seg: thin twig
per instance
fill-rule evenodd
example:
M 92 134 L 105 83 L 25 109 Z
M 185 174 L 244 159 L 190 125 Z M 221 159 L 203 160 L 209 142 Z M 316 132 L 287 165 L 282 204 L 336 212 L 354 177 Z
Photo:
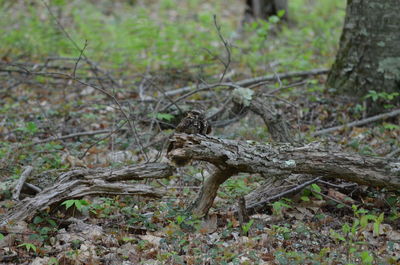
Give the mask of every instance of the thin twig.
M 144 156 L 147 160 L 149 156 L 145 153 L 137 132 L 136 128 L 125 111 L 123 110 L 122 106 L 115 96 L 110 93 L 104 89 L 99 87 L 80 80 L 71 76 L 72 75 L 62 73 L 54 72 L 47 72 L 43 73 L 31 72 L 27 69 L 25 69 L 25 74 L 39 75 L 38 74 L 45 76 L 57 76 L 74 81 L 82 85 L 87 86 L 99 91 L 112 99 L 116 105 L 117 105 L 118 109 L 124 117 L 127 122 L 136 142 L 136 143 L 139 147 L 141 152 Z
M 266 198 L 266 199 L 256 203 L 247 207 L 247 209 L 253 209 L 257 207 L 262 206 L 270 202 L 270 201 L 279 199 L 287 195 L 295 193 L 300 191 L 306 187 L 320 180 L 321 178 L 320 176 L 309 181 L 307 181 L 293 188 L 280 193 L 270 197 Z
M 327 69 L 315 69 L 315 70 L 295 72 L 288 73 L 278 74 L 280 80 L 292 78 L 312 76 L 321 75 L 325 75 L 330 71 Z M 276 75 L 267 75 L 259 77 L 247 79 L 236 82 L 234 83 L 239 86 L 246 87 L 262 82 L 268 81 L 272 81 L 276 80 Z M 165 94 L 172 96 L 187 92 L 197 88 L 198 89 L 209 89 L 218 86 L 218 84 L 211 84 L 206 86 L 204 85 L 198 87 L 195 85 L 188 86 L 174 90 L 169 91 Z
M 112 99 L 118 107 L 120 111 L 123 115 L 128 123 L 137 145 L 139 146 L 141 152 L 148 161 L 148 157 L 147 154 L 144 150 L 140 140 L 138 137 L 138 134 L 136 128 L 134 124 L 134 121 L 131 121 L 128 116 L 123 109 L 121 105 L 114 95 L 113 95 L 106 91 L 102 84 L 100 80 L 99 81 L 99 82 L 102 87 L 102 88 L 97 87 L 93 85 L 91 85 L 85 84 L 87 85 L 97 90 L 98 90 L 112 98 Z M 47 9 L 49 13 L 53 18 L 56 22 L 60 29 L 64 34 L 67 37 L 77 50 L 81 51 L 81 50 L 77 44 L 72 38 L 62 25 L 57 18 L 53 13 L 50 8 L 45 1 L 41 0 Z M 86 56 L 82 50 L 82 57 L 95 69 L 99 71 L 100 71 L 98 67 L 89 60 Z M 82 84 L 83 82 L 80 81 L 73 77 L 71 78 L 70 76 L 71 79 L 76 81 Z M 110 77 L 110 80 L 117 85 L 118 85 L 114 80 Z M 97 75 L 96 71 L 93 71 L 96 76 L 98 76 Z M 108 76 L 109 76 L 107 73 L 103 73 Z
M 330 196 L 314 190 L 311 192 L 313 192 L 329 199 L 339 204 L 344 206 L 345 207 L 349 209 L 351 209 L 353 208 L 343 202 L 336 199 Z
M 392 117 L 394 117 L 400 114 L 400 108 L 395 110 L 387 113 L 381 114 L 367 118 L 362 120 L 351 122 L 346 124 L 333 127 L 317 131 L 311 134 L 313 136 L 317 136 L 329 133 L 346 128 L 351 128 L 357 126 L 365 125 L 366 124 L 380 120 L 386 119 Z
M 82 159 L 86 156 L 86 155 L 89 150 L 94 146 L 98 144 L 100 142 L 106 139 L 112 135 L 116 132 L 120 130 L 127 122 L 126 120 L 125 122 L 124 122 L 114 130 L 110 132 L 105 136 L 101 138 L 97 141 L 89 146 L 82 155 L 77 158 Z
M 36 144 L 41 144 L 49 142 L 54 141 L 64 140 L 77 137 L 85 136 L 89 136 L 101 134 L 109 133 L 112 131 L 110 130 L 98 130 L 94 131 L 80 132 L 62 136 L 58 137 L 53 137 L 37 141 L 33 142 L 34 146 Z
M 83 48 L 81 49 L 80 54 L 74 66 L 72 77 L 73 76 L 74 79 L 76 77 L 75 73 L 76 74 L 77 67 L 82 57 L 83 53 L 86 48 L 88 44 L 88 42 L 89 41 L 85 40 L 85 43 Z
M 214 13 L 213 18 L 215 27 L 217 31 L 218 36 L 223 44 L 227 55 L 226 62 L 220 58 L 218 57 L 221 62 L 224 66 L 224 70 L 219 81 L 220 83 L 223 80 L 229 68 L 231 61 L 231 55 L 230 44 L 226 41 L 221 32 L 221 28 L 218 24 L 217 19 L 217 17 Z
M 306 85 L 306 81 L 300 81 L 302 82 L 298 82 L 277 88 L 271 91 L 269 91 L 264 94 L 269 95 L 270 95 L 282 90 L 289 88 L 291 88 L 304 85 L 305 83 Z
M 342 189 L 345 188 L 357 186 L 359 184 L 353 183 L 352 183 L 341 185 L 334 184 L 323 180 L 320 180 L 317 182 L 322 183 L 326 185 L 332 186 L 333 187 Z

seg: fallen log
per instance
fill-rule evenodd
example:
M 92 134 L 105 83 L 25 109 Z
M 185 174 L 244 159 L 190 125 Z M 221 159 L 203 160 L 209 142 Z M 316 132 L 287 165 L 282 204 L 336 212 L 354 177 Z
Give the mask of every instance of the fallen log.
M 221 184 L 231 176 L 240 172 L 258 173 L 269 178 L 284 179 L 293 174 L 299 174 L 318 177 L 338 178 L 365 185 L 385 188 L 389 190 L 400 189 L 400 162 L 377 157 L 364 156 L 354 153 L 347 153 L 333 147 L 327 147 L 319 143 L 313 143 L 301 146 L 294 146 L 290 144 L 261 144 L 250 141 L 240 141 L 221 139 L 215 137 L 199 135 L 175 134 L 171 139 L 177 147 L 168 154 L 169 160 L 197 160 L 209 162 L 217 167 L 218 171 L 207 180 L 194 204 L 188 209 L 197 215 L 206 215 L 216 195 L 216 191 Z
M 147 164 L 131 166 L 120 169 L 77 169 L 61 174 L 53 185 L 45 189 L 32 198 L 26 198 L 18 203 L 9 213 L 0 218 L 0 225 L 5 225 L 15 220 L 23 220 L 33 215 L 36 211 L 44 209 L 50 205 L 69 199 L 82 197 L 88 195 L 138 195 L 150 197 L 159 198 L 163 195 L 163 192 L 148 185 L 123 182 L 129 180 L 142 180 L 152 178 L 163 178 L 171 176 L 173 172 L 173 167 L 164 163 L 151 163 Z

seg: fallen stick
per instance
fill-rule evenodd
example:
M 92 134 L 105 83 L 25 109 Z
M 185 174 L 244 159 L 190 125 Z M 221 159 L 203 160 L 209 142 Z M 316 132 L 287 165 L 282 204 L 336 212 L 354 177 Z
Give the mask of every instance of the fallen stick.
M 321 75 L 327 74 L 330 71 L 327 69 L 315 69 L 315 70 L 295 72 L 281 74 L 277 74 L 269 75 L 253 78 L 243 80 L 236 82 L 230 84 L 243 87 L 245 87 L 261 82 L 270 81 L 276 80 L 277 78 L 281 79 L 285 79 L 310 76 Z M 193 85 L 173 90 L 166 92 L 166 96 L 174 96 L 183 93 L 188 92 L 195 89 L 199 89 L 204 90 L 218 86 L 218 82 L 217 84 L 203 85 Z
M 247 210 L 251 211 L 259 207 L 261 207 L 270 202 L 276 200 L 281 199 L 282 197 L 291 195 L 296 193 L 302 190 L 306 187 L 320 180 L 320 176 L 316 178 L 312 179 L 296 186 L 295 187 L 280 193 L 273 196 L 271 196 L 263 200 L 256 203 L 251 204 L 246 207 Z
M 41 144 L 49 142 L 54 141 L 64 140 L 76 137 L 87 136 L 91 136 L 100 134 L 104 134 L 112 132 L 112 130 L 98 130 L 94 131 L 80 132 L 62 136 L 58 137 L 52 137 L 45 139 L 36 141 L 32 144 Z
M 367 118 L 362 120 L 351 122 L 346 124 L 333 127 L 317 131 L 311 134 L 313 136 L 317 136 L 333 132 L 334 131 L 340 130 L 344 128 L 351 128 L 357 126 L 365 125 L 366 124 L 380 120 L 385 119 L 392 117 L 394 117 L 400 114 L 400 108 L 395 110 L 387 113 L 381 114 Z

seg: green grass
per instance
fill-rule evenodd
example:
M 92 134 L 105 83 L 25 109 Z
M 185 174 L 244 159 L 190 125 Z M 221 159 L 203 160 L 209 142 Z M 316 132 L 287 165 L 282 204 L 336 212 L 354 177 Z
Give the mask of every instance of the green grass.
M 291 20 L 289 24 L 277 25 L 275 18 L 271 18 L 269 22 L 262 22 L 261 25 L 248 25 L 245 29 L 249 37 L 239 42 L 243 52 L 241 54 L 241 61 L 246 64 L 254 70 L 260 70 L 268 68 L 268 64 L 272 63 L 277 66 L 280 71 L 295 70 L 307 70 L 319 67 L 329 67 L 334 60 L 338 44 L 345 12 L 345 1 L 329 1 L 296 0 L 290 1 L 289 12 Z
M 146 2 L 146 6 L 131 3 L 132 1 L 67 1 L 60 0 L 52 2 L 51 9 L 74 40 L 81 48 L 88 39 L 86 55 L 91 59 L 116 68 L 128 67 L 140 71 L 147 69 L 183 68 L 190 65 L 211 63 L 216 60 L 205 49 L 209 50 L 212 54 L 225 55 L 213 24 L 213 14 L 217 14 L 224 36 L 228 39 L 236 33 L 240 19 L 235 13 L 240 5 L 232 6 L 229 1 L 177 1 L 167 0 Z M 276 31 L 275 20 L 268 22 L 246 26 L 242 38 L 234 41 L 233 58 L 236 66 L 255 72 L 265 71 L 268 64 L 273 62 L 279 66 L 278 70 L 307 69 L 330 65 L 334 58 L 343 20 L 345 1 L 327 1 L 291 0 L 290 5 L 291 24 L 280 26 L 280 30 Z M 0 1 L 0 43 L 0 54 L 6 54 L 13 58 L 26 58 L 39 60 L 44 57 L 51 56 L 77 57 L 80 53 L 65 36 L 42 2 L 38 0 L 27 6 L 23 1 Z

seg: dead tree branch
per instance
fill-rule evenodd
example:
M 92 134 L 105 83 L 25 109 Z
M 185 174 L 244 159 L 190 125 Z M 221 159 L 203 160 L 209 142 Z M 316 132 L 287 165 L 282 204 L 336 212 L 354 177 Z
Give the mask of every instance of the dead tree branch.
M 21 190 L 26 180 L 31 173 L 33 169 L 32 165 L 25 168 L 25 169 L 21 175 L 17 184 L 15 188 L 14 194 L 13 195 L 13 199 L 15 200 L 19 200 L 19 195 L 20 197 Z
M 327 69 L 315 69 L 315 70 L 295 72 L 280 74 L 276 74 L 263 76 L 254 78 L 246 79 L 233 83 L 238 86 L 247 87 L 259 83 L 267 81 L 274 81 L 278 76 L 280 80 L 293 78 L 313 76 L 320 75 L 325 75 L 330 71 Z M 177 95 L 197 89 L 207 90 L 215 87 L 219 84 L 211 84 L 207 85 L 206 85 L 195 86 L 197 85 L 188 86 L 166 92 L 166 95 L 171 96 Z
M 124 182 L 128 180 L 138 180 L 164 178 L 173 174 L 173 168 L 167 164 L 163 163 L 150 163 L 147 164 L 132 166 L 119 169 L 80 169 L 74 170 L 61 174 L 54 185 L 46 188 L 42 191 L 32 198 L 26 198 L 17 204 L 10 213 L 0 218 L 0 225 L 4 225 L 13 220 L 22 220 L 32 216 L 37 211 L 59 202 L 69 199 L 82 197 L 88 195 L 137 195 L 158 198 L 164 193 L 148 185 Z
M 207 136 L 198 135 L 176 134 L 171 138 L 178 148 L 169 152 L 169 157 L 172 161 L 185 159 L 205 161 L 213 164 L 221 170 L 216 173 L 216 177 L 209 179 L 206 192 L 211 195 L 215 194 L 220 184 L 234 174 L 239 172 L 258 173 L 269 178 L 284 179 L 293 174 L 300 174 L 318 177 L 338 178 L 365 185 L 386 188 L 391 190 L 400 188 L 400 162 L 392 162 L 384 158 L 364 156 L 327 148 L 318 143 L 313 143 L 299 147 L 295 147 L 289 144 L 257 144 L 240 141 L 228 140 Z M 210 196 L 198 196 L 206 201 L 196 202 L 190 210 L 195 213 L 207 214 L 214 198 Z
M 310 135 L 314 136 L 317 136 L 329 133 L 346 128 L 352 128 L 352 127 L 364 125 L 369 123 L 393 117 L 400 115 L 400 109 L 396 109 L 396 110 L 386 113 L 381 114 L 374 116 L 361 120 L 352 122 L 342 125 L 337 126 L 330 128 L 325 129 L 315 132 Z

